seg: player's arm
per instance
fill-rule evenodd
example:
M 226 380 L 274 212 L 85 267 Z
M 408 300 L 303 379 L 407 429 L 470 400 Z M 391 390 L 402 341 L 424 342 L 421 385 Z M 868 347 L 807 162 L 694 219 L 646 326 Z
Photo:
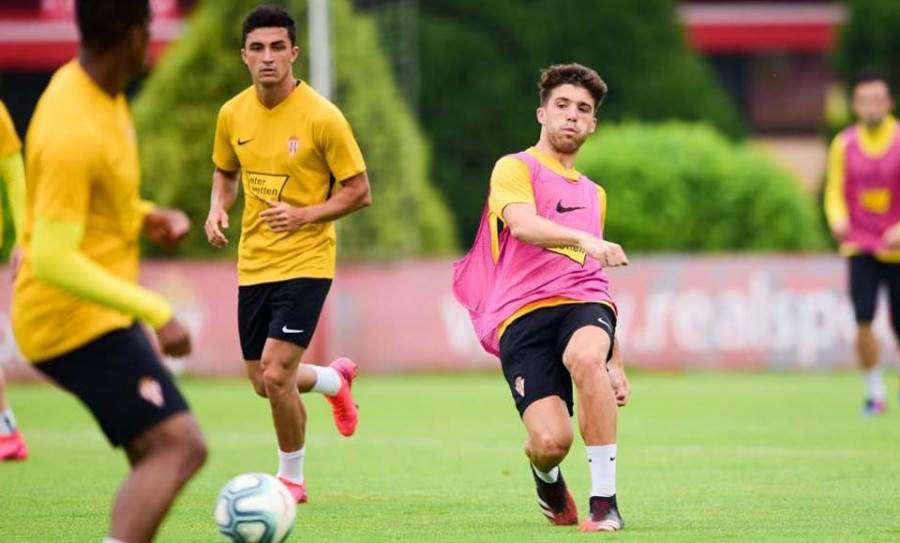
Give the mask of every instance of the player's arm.
M 14 152 L 4 157 L 0 157 L 0 176 L 6 184 L 7 190 L 9 197 L 9 203 L 16 235 L 16 245 L 21 245 L 24 219 L 25 201 L 25 179 L 23 158 L 21 152 Z
M 626 405 L 631 394 L 630 385 L 625 370 L 618 337 L 613 339 L 613 352 L 612 357 L 607 365 L 611 385 L 616 399 L 617 405 L 622 406 Z
M 829 150 L 826 182 L 824 192 L 824 209 L 828 224 L 835 238 L 839 240 L 845 236 L 849 228 L 849 215 L 848 208 L 844 193 L 845 173 L 845 147 L 843 135 L 838 135 L 833 140 Z
M 491 191 L 489 202 L 491 212 L 500 217 L 514 238 L 522 242 L 540 247 L 549 248 L 578 246 L 605 266 L 627 265 L 628 261 L 621 247 L 617 244 L 603 240 L 585 232 L 558 224 L 537 214 L 529 173 L 526 165 L 514 157 L 506 157 L 497 162 L 491 177 Z
M 209 213 L 205 225 L 205 229 L 209 243 L 217 247 L 224 247 L 229 241 L 221 230 L 229 227 L 228 211 L 232 208 L 236 200 L 238 192 L 238 171 L 229 171 L 216 167 L 213 174 Z
M 304 207 L 295 207 L 283 202 L 268 201 L 269 208 L 261 213 L 260 217 L 267 222 L 273 232 L 290 232 L 295 231 L 305 224 L 312 223 L 320 223 L 333 221 L 370 205 L 372 200 L 367 172 L 363 171 L 345 180 L 340 182 L 341 189 L 323 203 Z
M 209 243 L 216 247 L 224 247 L 229 241 L 221 229 L 227 229 L 229 225 L 228 212 L 234 204 L 237 198 L 240 163 L 230 139 L 231 131 L 231 117 L 226 105 L 220 109 L 217 121 L 212 159 L 215 166 L 212 178 L 212 186 L 210 200 L 210 208 L 205 225 L 205 229 Z

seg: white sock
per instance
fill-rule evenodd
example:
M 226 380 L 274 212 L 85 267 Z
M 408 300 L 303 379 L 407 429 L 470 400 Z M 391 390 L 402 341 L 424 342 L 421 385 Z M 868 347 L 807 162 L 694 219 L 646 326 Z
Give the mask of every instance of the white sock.
M 321 393 L 327 396 L 333 396 L 338 393 L 341 387 L 341 378 L 337 371 L 333 368 L 314 365 L 308 365 L 314 370 L 317 376 L 317 380 L 311 391 Z
M 886 390 L 881 369 L 881 367 L 877 365 L 866 371 L 865 378 L 867 398 L 880 401 L 884 401 L 886 397 Z
M 586 450 L 592 482 L 590 496 L 610 497 L 616 495 L 616 465 L 617 447 L 615 443 L 610 445 L 594 446 L 587 446 Z
M 17 427 L 15 418 L 13 414 L 12 408 L 8 408 L 0 413 L 0 435 L 8 435 L 14 433 Z
M 120 540 L 108 537 L 104 539 L 103 543 L 126 543 Z
M 303 467 L 305 452 L 305 447 L 293 452 L 284 452 L 279 449 L 279 466 L 277 476 L 298 484 L 304 483 L 303 471 Z
M 558 480 L 559 472 L 559 467 L 557 466 L 553 467 L 550 471 L 545 473 L 541 471 L 536 467 L 532 463 L 532 468 L 537 477 L 545 482 L 550 483 L 554 483 Z

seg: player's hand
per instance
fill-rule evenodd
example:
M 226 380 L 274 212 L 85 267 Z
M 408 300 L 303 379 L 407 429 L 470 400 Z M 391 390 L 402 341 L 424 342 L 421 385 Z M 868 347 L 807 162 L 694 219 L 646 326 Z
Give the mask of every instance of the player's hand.
M 160 207 L 149 212 L 144 219 L 143 226 L 144 235 L 156 244 L 168 250 L 173 250 L 186 236 L 190 229 L 190 220 L 185 213 L 180 210 Z
M 162 327 L 156 331 L 156 333 L 161 351 L 167 356 L 178 357 L 188 356 L 191 352 L 191 340 L 187 328 L 174 318 L 172 318 Z
M 837 241 L 841 241 L 846 236 L 849 231 L 849 222 L 845 220 L 832 226 L 831 229 L 832 234 Z
M 225 246 L 229 241 L 222 231 L 222 229 L 227 229 L 229 225 L 228 213 L 223 208 L 211 208 L 205 223 L 205 230 L 209 243 L 215 247 L 220 248 Z
M 631 391 L 629 382 L 622 366 L 618 364 L 610 363 L 607 368 L 610 381 L 615 397 L 617 405 L 621 407 L 626 405 L 630 396 Z
M 11 280 L 14 281 L 18 273 L 21 266 L 24 255 L 22 247 L 16 244 L 13 248 L 10 254 L 9 261 L 9 265 L 11 272 Z
M 618 244 L 600 239 L 593 236 L 586 235 L 581 241 L 580 245 L 587 255 L 597 260 L 604 267 L 611 267 L 624 266 L 628 265 L 628 260 L 621 246 Z
M 899 223 L 892 226 L 885 231 L 882 237 L 882 241 L 883 241 L 887 248 L 896 249 L 900 248 L 900 223 Z
M 299 207 L 295 207 L 283 202 L 267 201 L 269 208 L 260 213 L 260 217 L 267 223 L 273 232 L 294 232 L 304 225 L 313 222 L 313 218 L 310 215 L 309 208 Z

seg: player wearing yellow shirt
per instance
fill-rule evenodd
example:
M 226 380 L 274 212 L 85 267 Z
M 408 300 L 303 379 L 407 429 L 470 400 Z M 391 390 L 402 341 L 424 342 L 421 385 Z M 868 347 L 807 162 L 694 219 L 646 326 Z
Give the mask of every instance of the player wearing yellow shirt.
M 220 248 L 229 242 L 222 230 L 229 226 L 228 212 L 236 201 L 239 177 L 245 194 L 238 264 L 238 319 L 242 353 L 253 389 L 270 403 L 279 449 L 278 476 L 300 504 L 307 500 L 303 469 L 306 415 L 299 393 L 320 392 L 331 402 L 336 426 L 345 437 L 354 434 L 359 414 L 349 389 L 357 368 L 349 359 L 338 359 L 327 367 L 299 363 L 311 339 L 334 274 L 336 241 L 333 221 L 370 204 L 371 198 L 365 163 L 350 127 L 339 110 L 305 83 L 294 78 L 291 67 L 300 52 L 295 44 L 295 23 L 288 13 L 278 7 L 264 6 L 253 10 L 244 21 L 242 58 L 249 70 L 254 84 L 223 105 L 218 116 L 213 154 L 214 170 L 210 209 L 205 228 L 210 244 Z
M 81 38 L 79 57 L 57 70 L 39 101 L 26 137 L 26 170 L 29 178 L 24 235 L 25 258 L 15 283 L 12 312 L 13 329 L 21 350 L 37 369 L 80 399 L 96 419 L 112 445 L 124 448 L 131 468 L 115 499 L 108 542 L 146 543 L 151 540 L 180 489 L 204 463 L 207 451 L 198 425 L 136 319 L 153 326 L 163 352 L 176 357 L 190 353 L 190 339 L 185 328 L 173 318 L 171 306 L 160 295 L 137 286 L 138 237 L 142 230 L 153 242 L 171 247 L 187 234 L 189 222 L 181 211 L 157 208 L 139 199 L 140 169 L 135 131 L 123 90 L 128 83 L 143 73 L 149 40 L 149 0 L 77 0 L 76 16 Z
M 865 377 L 866 397 L 863 408 L 863 415 L 879 415 L 885 411 L 886 392 L 879 360 L 879 346 L 872 327 L 880 288 L 885 285 L 889 293 L 891 320 L 896 338 L 900 341 L 900 134 L 897 121 L 891 114 L 893 103 L 887 80 L 881 74 L 865 73 L 855 79 L 852 86 L 852 108 L 859 121 L 835 137 L 829 150 L 828 171 L 825 189 L 825 213 L 834 236 L 840 245 L 840 253 L 848 259 L 849 292 L 857 324 L 856 352 Z
M 5 105 L 0 100 L 0 177 L 6 185 L 16 234 L 16 242 L 10 256 L 10 266 L 14 276 L 19 265 L 21 251 L 22 219 L 25 195 L 24 168 L 20 141 Z M 17 427 L 14 415 L 5 394 L 5 376 L 0 368 L 0 460 L 25 460 L 29 451 L 22 435 Z M 3 222 L 0 216 L 0 243 L 3 239 L 2 228 Z

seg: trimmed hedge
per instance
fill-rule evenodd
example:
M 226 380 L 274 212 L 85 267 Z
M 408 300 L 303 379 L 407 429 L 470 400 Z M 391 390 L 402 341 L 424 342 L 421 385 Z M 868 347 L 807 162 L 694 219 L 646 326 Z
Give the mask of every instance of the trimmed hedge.
M 662 251 L 683 252 L 748 250 L 755 251 L 816 250 L 828 248 L 828 238 L 820 222 L 814 197 L 803 192 L 799 181 L 761 152 L 745 145 L 732 143 L 708 126 L 673 122 L 659 125 L 628 124 L 602 127 L 583 147 L 576 167 L 605 188 L 608 198 L 607 238 L 622 244 L 628 251 Z
M 427 254 L 449 254 L 457 248 L 456 235 L 448 210 L 429 180 L 429 149 L 416 122 L 398 93 L 388 66 L 377 45 L 376 27 L 370 19 L 355 13 L 347 0 L 336 0 L 332 3 L 335 40 L 336 100 L 351 123 L 367 161 L 374 202 L 372 207 L 341 220 L 339 239 L 342 255 L 382 258 Z M 202 226 L 208 211 L 213 166 L 210 158 L 218 107 L 252 83 L 240 58 L 242 18 L 259 3 L 249 0 L 222 2 L 208 0 L 199 5 L 182 38 L 164 58 L 145 82 L 134 108 L 141 146 L 145 194 L 156 202 L 185 209 L 195 224 L 180 253 L 192 256 L 223 254 L 208 245 Z M 280 1 L 296 19 L 301 56 L 295 64 L 295 75 L 302 78 L 308 70 L 305 0 Z M 234 255 L 240 222 L 240 201 L 232 212 L 228 235 L 233 241 L 226 254 Z

